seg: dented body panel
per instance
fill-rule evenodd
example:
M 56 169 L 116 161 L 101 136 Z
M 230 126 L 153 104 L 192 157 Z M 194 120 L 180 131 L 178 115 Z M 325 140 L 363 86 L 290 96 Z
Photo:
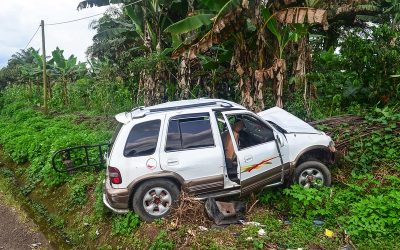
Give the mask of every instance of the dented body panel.
M 290 179 L 298 161 L 302 161 L 308 151 L 318 155 L 318 150 L 332 154 L 332 139 L 324 133 L 315 129 L 300 119 L 280 108 L 274 108 L 255 114 L 247 110 L 242 106 L 232 102 L 216 99 L 198 99 L 167 103 L 146 108 L 142 107 L 116 116 L 116 120 L 123 124 L 106 158 L 107 166 L 119 169 L 121 179 L 119 184 L 111 183 L 108 171 L 104 187 L 104 202 L 106 206 L 118 213 L 122 213 L 132 209 L 132 199 L 138 187 L 149 180 L 167 180 L 176 184 L 179 188 L 200 198 L 227 196 L 240 193 L 244 194 L 260 188 L 282 184 L 285 179 Z M 237 135 L 231 126 L 231 117 L 243 117 L 254 119 L 255 127 L 251 128 L 250 123 L 246 125 L 244 131 L 250 135 L 257 137 L 258 129 L 268 130 L 273 137 L 269 140 L 242 149 L 236 139 L 232 142 L 236 157 L 233 162 L 227 160 L 225 156 L 224 139 L 227 135 L 235 139 Z M 153 139 L 154 151 L 138 156 L 126 156 L 126 150 L 129 138 L 141 135 L 132 135 L 134 128 L 151 121 L 157 121 L 158 133 Z M 178 149 L 170 149 L 169 141 L 179 139 L 171 133 L 174 123 L 179 124 L 178 135 L 180 132 L 180 145 L 174 144 Z M 139 145 L 149 143 L 145 140 L 134 145 Z M 193 138 L 188 141 L 183 141 L 184 137 Z M 190 144 L 197 145 L 204 145 L 191 148 Z M 329 158 L 331 156 L 321 154 L 321 157 Z M 185 143 L 190 146 L 184 148 Z

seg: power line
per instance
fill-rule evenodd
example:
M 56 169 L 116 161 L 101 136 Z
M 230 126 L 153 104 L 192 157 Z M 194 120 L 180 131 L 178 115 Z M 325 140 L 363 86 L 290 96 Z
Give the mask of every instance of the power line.
M 86 19 L 101 15 L 102 15 L 106 12 L 104 10 L 104 12 L 96 14 L 89 16 L 76 19 L 60 22 L 45 24 L 45 26 L 50 26 L 59 25 L 63 24 L 70 23 L 83 20 Z M 122 7 L 127 7 L 129 6 L 143 1 L 144 0 L 139 0 L 137 1 L 136 1 L 132 3 L 125 5 Z
M 101 13 L 85 17 L 77 19 L 61 22 L 46 24 L 44 25 L 47 26 L 57 25 L 64 24 L 74 22 L 90 18 L 101 15 L 105 14 L 103 13 L 105 12 Z
M 59 22 L 52 23 L 46 24 L 43 25 L 48 26 L 52 26 L 64 24 L 70 23 L 83 20 L 86 19 L 94 17 L 101 15 L 102 15 L 107 11 L 104 11 L 104 12 L 88 16 L 76 19 Z M 37 29 L 25 47 L 24 50 L 28 49 L 27 48 L 30 44 L 36 35 L 41 26 L 40 24 Z M 124 5 L 123 7 L 127 7 L 143 1 L 145 0 L 138 0 L 134 2 L 129 4 Z
M 29 46 L 33 39 L 36 35 L 38 31 L 41 26 L 40 24 L 37 29 L 27 44 L 24 49 L 25 50 L 26 50 L 28 46 Z

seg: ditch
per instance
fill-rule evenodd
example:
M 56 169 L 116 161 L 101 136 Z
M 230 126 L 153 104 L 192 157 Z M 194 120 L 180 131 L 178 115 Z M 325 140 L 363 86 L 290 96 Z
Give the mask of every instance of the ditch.
M 42 205 L 40 205 L 42 201 L 35 200 L 35 194 L 30 194 L 25 196 L 21 188 L 25 186 L 22 179 L 18 177 L 18 174 L 16 174 L 16 170 L 22 167 L 26 167 L 27 164 L 19 165 L 9 159 L 0 148 L 0 178 L 8 183 L 6 192 L 8 192 L 15 200 L 26 214 L 30 220 L 34 222 L 39 229 L 39 230 L 46 238 L 50 243 L 51 247 L 55 249 L 70 249 L 73 247 L 68 244 L 68 240 L 64 237 L 62 233 L 57 230 L 49 223 L 49 219 L 46 215 L 47 212 Z

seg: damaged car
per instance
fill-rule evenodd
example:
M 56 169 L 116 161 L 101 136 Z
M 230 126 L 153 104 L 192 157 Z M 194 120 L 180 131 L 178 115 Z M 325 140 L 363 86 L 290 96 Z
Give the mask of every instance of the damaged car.
M 104 187 L 103 201 L 107 207 L 117 213 L 125 213 L 133 209 L 144 221 L 150 221 L 166 216 L 182 190 L 199 198 L 220 197 L 234 195 L 244 195 L 255 190 L 287 183 L 296 183 L 306 187 L 331 186 L 331 175 L 327 166 L 333 162 L 335 149 L 332 139 L 322 131 L 317 130 L 302 120 L 280 108 L 275 107 L 256 114 L 233 102 L 219 99 L 197 99 L 171 102 L 149 107 L 141 107 L 116 115 L 119 125 L 113 137 L 111 147 L 106 156 L 107 172 Z

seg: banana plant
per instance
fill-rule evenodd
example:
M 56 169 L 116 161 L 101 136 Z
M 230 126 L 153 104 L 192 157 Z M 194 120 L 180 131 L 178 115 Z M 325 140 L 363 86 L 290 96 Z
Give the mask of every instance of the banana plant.
M 384 13 L 388 13 L 391 14 L 392 18 L 392 23 L 394 27 L 398 26 L 400 23 L 400 0 L 385 0 L 387 1 L 382 1 L 382 5 L 384 6 Z
M 69 58 L 65 58 L 63 54 L 64 51 L 57 47 L 52 53 L 52 59 L 47 63 L 51 66 L 51 71 L 53 75 L 59 78 L 63 85 L 63 99 L 65 105 L 69 105 L 68 95 L 68 91 L 67 84 L 72 81 L 82 76 L 87 73 L 86 64 L 84 63 L 77 62 L 77 58 L 72 54 Z
M 172 20 L 181 18 L 183 11 L 187 11 L 181 6 L 184 6 L 183 1 L 157 0 L 147 0 L 138 2 L 133 0 L 111 0 L 107 1 L 95 0 L 88 0 L 80 3 L 78 8 L 83 8 L 95 6 L 102 6 L 111 4 L 122 3 L 123 13 L 128 17 L 130 22 L 125 22 L 127 19 L 120 20 L 119 27 L 130 30 L 130 32 L 125 32 L 126 35 L 131 35 L 131 40 L 135 41 L 126 45 L 125 50 L 136 48 L 140 48 L 140 51 L 144 58 L 151 57 L 153 53 L 160 54 L 169 51 L 170 41 L 169 37 L 162 32 L 167 26 L 173 22 Z M 163 86 L 166 71 L 162 63 L 158 63 L 154 68 L 143 68 L 139 74 L 139 95 L 143 94 L 145 105 L 155 104 L 163 99 L 159 98 L 164 93 Z M 158 96 L 154 99 L 152 96 Z
M 33 64 L 24 64 L 20 66 L 20 71 L 24 81 L 28 81 L 29 87 L 29 93 L 32 98 L 33 95 L 33 81 L 37 80 L 40 76 L 42 72 L 40 69 Z M 37 87 L 37 93 L 39 93 L 40 85 L 39 87 L 39 82 L 38 80 Z
M 297 41 L 303 36 L 307 34 L 307 27 L 303 24 L 295 24 L 291 25 L 287 24 L 279 25 L 274 15 L 269 12 L 268 8 L 263 8 L 261 12 L 263 18 L 265 22 L 264 25 L 275 37 L 277 41 L 279 50 L 277 55 L 278 59 L 283 59 L 284 51 L 287 45 L 292 41 Z
M 211 34 L 213 32 L 213 28 L 224 15 L 235 9 L 243 2 L 239 0 L 220 0 L 216 1 L 208 0 L 200 0 L 198 4 L 198 9 L 193 13 L 185 18 L 174 23 L 167 27 L 164 32 L 170 33 L 173 41 L 173 47 L 176 48 L 189 44 L 201 38 Z M 185 39 L 182 39 L 182 35 L 189 33 L 195 33 L 190 36 L 186 36 Z

